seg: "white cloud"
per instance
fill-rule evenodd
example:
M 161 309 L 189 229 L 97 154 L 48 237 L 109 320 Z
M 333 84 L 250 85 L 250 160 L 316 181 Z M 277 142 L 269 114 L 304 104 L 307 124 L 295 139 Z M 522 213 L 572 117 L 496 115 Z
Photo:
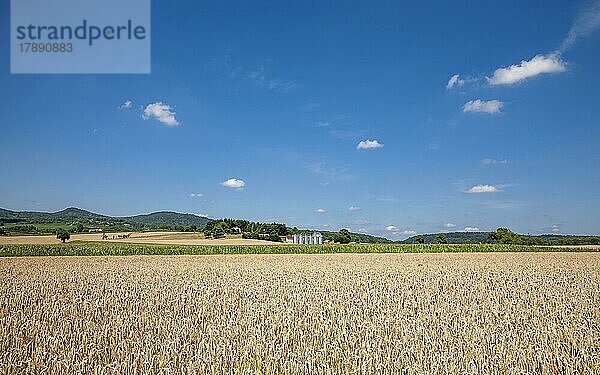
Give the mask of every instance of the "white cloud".
M 326 210 L 322 208 L 320 208 L 316 209 L 316 212 L 319 213 L 325 213 L 326 211 Z
M 152 118 L 156 119 L 164 125 L 173 127 L 179 125 L 179 122 L 177 121 L 175 116 L 176 114 L 171 106 L 165 103 L 160 102 L 156 102 L 146 106 L 141 117 L 145 120 Z
M 503 102 L 496 100 L 484 101 L 480 99 L 472 100 L 466 103 L 463 107 L 463 112 L 466 113 L 471 112 L 488 113 L 492 114 L 496 113 L 500 113 L 503 106 Z
M 330 122 L 326 121 L 319 121 L 317 124 L 318 127 L 328 127 L 330 124 Z
M 465 84 L 465 80 L 461 79 L 459 75 L 460 74 L 454 74 L 449 80 L 446 86 L 446 89 L 449 90 L 453 88 L 454 87 L 459 87 Z
M 351 206 L 347 209 L 350 211 L 357 211 L 361 210 L 361 208 L 357 206 Z
M 456 226 L 456 224 L 450 223 L 446 223 L 444 226 L 444 227 L 449 228 L 455 228 Z
M 416 235 L 417 233 L 416 231 L 412 230 L 402 230 L 394 225 L 388 225 L 385 229 L 387 230 L 385 231 L 391 232 L 396 235 Z
M 492 77 L 487 77 L 488 83 L 492 85 L 509 85 L 517 83 L 540 74 L 549 73 L 557 73 L 566 71 L 566 64 L 561 59 L 560 55 L 556 54 L 551 54 L 547 55 L 537 55 L 530 60 L 524 60 L 517 64 L 509 66 L 509 67 L 496 69 Z
M 485 158 L 481 160 L 481 164 L 485 166 L 487 166 L 497 164 L 505 165 L 510 163 L 511 162 L 507 159 L 498 160 L 489 158 Z
M 124 103 L 119 106 L 118 105 L 118 109 L 131 109 L 133 104 L 131 100 L 126 100 Z
M 583 9 L 569 31 L 558 50 L 558 53 L 562 53 L 572 46 L 579 38 L 587 36 L 600 27 L 600 1 L 596 0 L 586 8 Z
M 244 181 L 240 179 L 233 178 L 231 178 L 221 183 L 222 186 L 230 188 L 233 188 L 237 190 L 242 190 L 245 186 L 245 181 Z
M 465 227 L 464 230 L 466 232 L 479 232 L 480 230 L 479 228 L 475 227 Z
M 375 149 L 384 147 L 384 144 L 381 143 L 377 140 L 365 140 L 359 142 L 356 148 L 360 150 L 361 149 Z
M 494 193 L 501 192 L 502 190 L 495 186 L 491 185 L 475 185 L 466 191 L 466 193 Z
M 558 225 L 552 225 L 552 229 L 550 230 L 554 233 L 556 233 L 560 232 L 560 229 Z
M 203 194 L 201 193 L 190 193 L 190 197 L 193 198 L 199 198 L 203 196 Z

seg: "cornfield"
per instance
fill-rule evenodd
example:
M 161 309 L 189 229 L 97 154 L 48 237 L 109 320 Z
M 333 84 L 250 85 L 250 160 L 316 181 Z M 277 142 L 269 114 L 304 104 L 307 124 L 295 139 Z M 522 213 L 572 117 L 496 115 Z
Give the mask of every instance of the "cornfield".
M 567 248 L 539 247 L 532 246 L 505 244 L 358 244 L 292 245 L 284 244 L 252 245 L 161 245 L 116 243 L 86 242 L 76 241 L 71 243 L 54 245 L 42 244 L 14 245 L 0 245 L 0 256 L 28 256 L 91 255 L 95 256 L 102 255 L 203 255 L 226 254 L 317 254 L 340 253 L 427 253 L 450 252 L 553 252 L 558 251 L 562 252 L 599 251 L 596 249 L 571 247 Z
M 163 374 L 294 373 L 315 374 L 349 373 L 428 374 L 484 373 L 515 374 L 600 373 L 600 253 L 440 253 L 432 254 L 360 254 L 79 257 L 0 257 L 0 374 L 26 373 Z

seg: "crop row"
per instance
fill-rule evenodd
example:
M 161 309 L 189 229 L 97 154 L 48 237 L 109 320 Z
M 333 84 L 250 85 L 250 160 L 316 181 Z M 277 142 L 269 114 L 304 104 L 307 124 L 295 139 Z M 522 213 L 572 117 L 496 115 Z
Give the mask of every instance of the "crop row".
M 591 251 L 590 249 L 578 248 L 562 248 L 540 247 L 504 244 L 353 244 L 343 245 L 337 244 L 315 245 L 199 245 L 157 245 L 141 244 L 82 242 L 73 242 L 65 244 L 44 245 L 40 244 L 32 245 L 0 245 L 0 256 L 77 256 L 122 255 L 202 255 L 225 254 L 316 254 L 339 253 L 434 253 L 483 252 L 570 252 Z

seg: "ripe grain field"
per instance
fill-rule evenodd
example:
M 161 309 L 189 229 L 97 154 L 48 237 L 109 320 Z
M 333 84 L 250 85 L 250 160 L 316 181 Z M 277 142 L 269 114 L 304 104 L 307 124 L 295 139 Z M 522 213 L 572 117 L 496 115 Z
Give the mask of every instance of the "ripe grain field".
M 173 374 L 284 373 L 326 374 L 331 373 L 396 373 L 417 374 L 498 373 L 517 374 L 600 373 L 600 253 L 439 253 L 435 254 L 336 254 L 84 257 L 0 257 L 0 372 L 4 374 L 21 373 Z

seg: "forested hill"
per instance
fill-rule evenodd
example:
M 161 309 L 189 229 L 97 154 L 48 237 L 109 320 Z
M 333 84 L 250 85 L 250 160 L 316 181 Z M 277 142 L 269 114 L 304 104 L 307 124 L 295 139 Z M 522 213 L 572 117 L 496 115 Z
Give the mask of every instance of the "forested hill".
M 297 233 L 312 233 L 312 230 L 303 230 L 295 228 L 289 228 L 284 224 L 251 222 L 246 220 L 224 219 L 214 220 L 198 215 L 164 211 L 147 214 L 123 217 L 114 217 L 95 213 L 78 208 L 72 207 L 56 212 L 13 211 L 0 208 L 0 235 L 34 235 L 55 233 L 58 228 L 63 228 L 72 233 L 78 233 L 99 230 L 108 232 L 123 231 L 127 232 L 157 230 L 201 231 L 210 237 L 218 237 L 226 235 L 241 234 L 246 238 L 263 238 L 264 234 L 268 234 L 271 240 L 280 241 L 279 236 Z M 347 232 L 345 239 L 349 242 L 372 243 L 391 243 L 389 239 L 364 234 Z M 338 232 L 320 231 L 326 240 L 333 241 Z
M 179 229 L 186 228 L 195 230 L 204 228 L 211 219 L 197 215 L 172 212 L 162 212 L 124 217 L 113 217 L 99 214 L 73 207 L 56 212 L 15 211 L 0 209 L 0 226 L 4 226 L 6 231 L 30 234 L 53 232 L 53 228 L 63 226 L 71 229 L 76 228 L 78 233 L 96 229 L 108 231 L 135 231 L 159 229 Z
M 540 245 L 544 246 L 575 245 L 600 245 L 600 236 L 588 236 L 566 235 L 547 234 L 539 235 L 524 235 L 515 233 L 506 228 L 499 228 L 493 232 L 457 232 L 428 234 L 413 236 L 398 243 L 405 243 L 409 244 L 420 243 L 438 243 L 440 242 L 453 244 L 474 243 L 499 243 L 523 245 Z
M 448 243 L 454 244 L 471 243 L 491 243 L 494 241 L 488 238 L 488 232 L 452 232 L 448 233 L 443 233 L 446 237 Z M 438 242 L 437 237 L 440 233 L 435 233 L 431 234 L 426 234 L 415 236 L 410 237 L 402 241 L 397 242 L 402 243 L 410 244 L 419 243 L 418 239 L 422 236 L 424 239 L 424 243 L 432 244 Z
M 280 241 L 280 236 L 296 234 L 312 234 L 315 230 L 292 228 L 280 223 L 268 223 L 252 222 L 247 220 L 229 219 L 220 219 L 209 222 L 204 230 L 204 234 L 208 237 L 219 238 L 228 234 L 241 233 L 244 238 L 255 239 L 267 239 L 273 241 Z M 388 239 L 360 233 L 353 233 L 343 229 L 338 232 L 324 231 L 318 231 L 326 241 L 346 243 L 354 242 L 359 243 L 392 243 Z

